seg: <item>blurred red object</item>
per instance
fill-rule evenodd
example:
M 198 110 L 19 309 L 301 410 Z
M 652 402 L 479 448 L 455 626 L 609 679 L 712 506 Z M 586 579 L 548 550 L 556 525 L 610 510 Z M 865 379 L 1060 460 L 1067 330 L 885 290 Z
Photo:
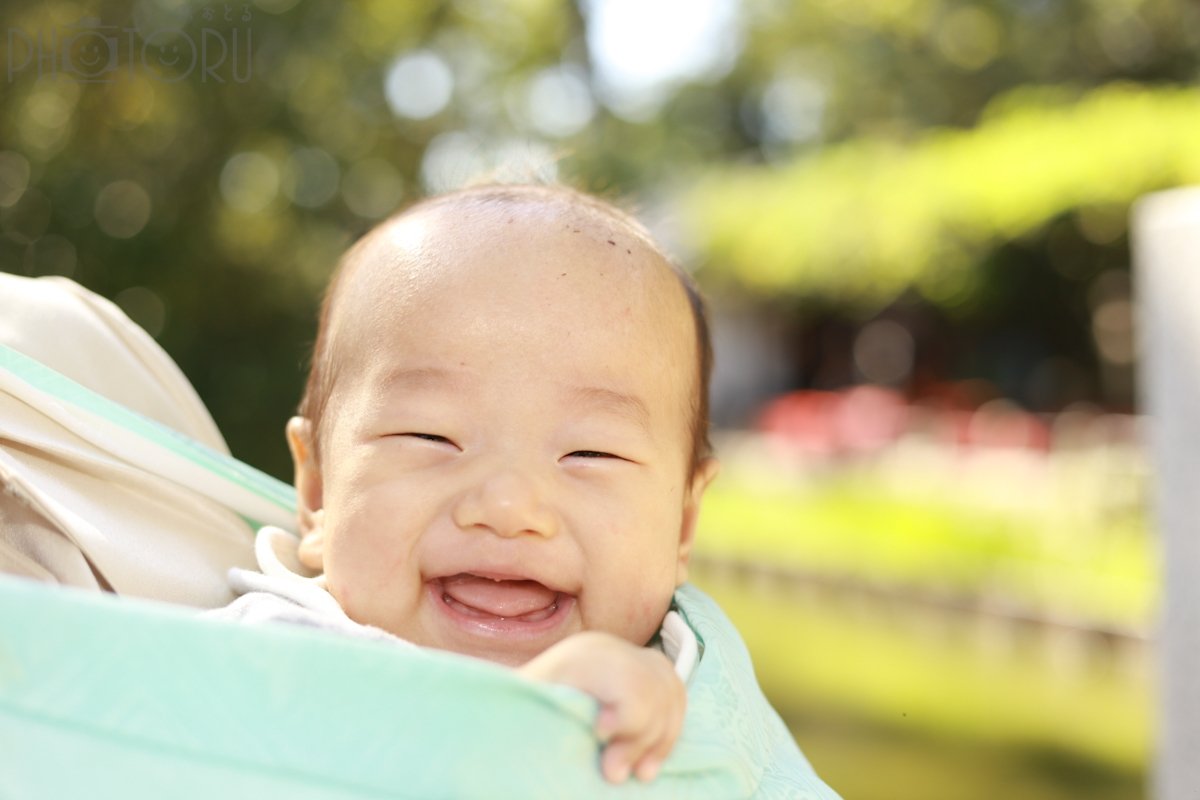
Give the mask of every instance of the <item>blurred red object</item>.
M 910 410 L 904 398 L 899 392 L 878 386 L 862 385 L 839 392 L 801 390 L 781 395 L 768 403 L 759 415 L 758 428 L 789 449 L 816 456 L 833 456 L 878 450 L 899 438 L 906 431 Z
M 828 458 L 871 453 L 884 448 L 918 427 L 935 440 L 950 446 L 994 448 L 1015 448 L 1048 451 L 1052 443 L 1051 427 L 1040 417 L 1004 400 L 994 399 L 972 408 L 962 401 L 971 394 L 963 391 L 952 398 L 961 402 L 910 405 L 900 392 L 879 386 L 860 385 L 840 391 L 799 390 L 776 397 L 765 405 L 757 419 L 757 426 L 775 445 L 795 454 Z
M 1013 448 L 1049 451 L 1052 438 L 1050 428 L 1041 418 L 1009 402 L 1002 400 L 994 400 L 983 405 L 972 414 L 967 429 L 967 443 L 973 446 L 996 448 Z

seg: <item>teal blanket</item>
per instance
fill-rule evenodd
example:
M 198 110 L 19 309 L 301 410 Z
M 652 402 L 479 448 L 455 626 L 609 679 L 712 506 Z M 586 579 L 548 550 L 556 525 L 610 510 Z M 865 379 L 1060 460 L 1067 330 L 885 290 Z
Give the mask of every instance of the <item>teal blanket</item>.
M 0 798 L 178 799 L 496 798 L 774 798 L 836 800 L 837 796 L 820 781 L 757 686 L 748 654 L 736 630 L 713 602 L 693 586 L 678 590 L 676 605 L 701 642 L 701 657 L 688 683 L 688 711 L 682 736 L 654 783 L 610 786 L 599 775 L 594 700 L 566 687 L 529 682 L 503 667 L 448 653 L 390 646 L 292 626 L 243 626 L 201 617 L 180 606 L 57 588 L 0 575 Z M 295 511 L 291 488 L 104 398 L 10 348 L 0 346 L 0 388 L 32 407 L 46 409 L 56 421 L 134 470 L 149 471 L 209 497 L 255 523 L 290 524 Z
M 728 620 L 711 600 L 690 585 L 679 590 L 678 605 L 703 642 L 703 656 L 689 683 L 689 707 L 682 737 L 655 783 L 609 786 L 600 778 L 592 699 L 569 688 L 528 682 L 505 668 L 448 653 L 392 647 L 289 626 L 243 626 L 198 618 L 180 607 L 48 587 L 9 577 L 0 582 L 0 796 L 28 798 L 321 798 L 714 798 L 837 798 L 817 777 L 757 687 L 745 648 Z

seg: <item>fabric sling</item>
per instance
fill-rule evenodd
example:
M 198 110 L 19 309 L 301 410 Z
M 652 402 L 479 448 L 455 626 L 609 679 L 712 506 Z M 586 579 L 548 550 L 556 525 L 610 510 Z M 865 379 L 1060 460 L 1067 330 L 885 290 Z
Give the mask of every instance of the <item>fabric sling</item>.
M 709 598 L 690 584 L 678 589 L 675 605 L 700 642 L 700 658 L 688 681 L 688 711 L 684 732 L 657 781 L 610 786 L 600 778 L 592 699 L 566 687 L 533 683 L 500 666 L 449 653 L 360 641 L 287 626 L 246 626 L 200 618 L 182 604 L 208 608 L 225 602 L 215 579 L 231 567 L 252 565 L 252 529 L 263 523 L 292 528 L 295 499 L 291 488 L 197 439 L 96 392 L 15 348 L 0 343 L 0 499 L 17 497 L 79 548 L 115 595 L 0 575 L 0 796 L 40 798 L 441 798 L 838 798 L 816 775 L 759 689 L 747 651 L 732 624 Z

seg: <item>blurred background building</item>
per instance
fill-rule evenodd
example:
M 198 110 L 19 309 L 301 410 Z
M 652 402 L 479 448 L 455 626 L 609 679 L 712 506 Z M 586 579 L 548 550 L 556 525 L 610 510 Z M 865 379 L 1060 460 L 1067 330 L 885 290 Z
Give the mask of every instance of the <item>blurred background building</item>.
M 1200 181 L 1200 6 L 1186 0 L 462 0 L 362 3 L 8 0 L 1 10 L 4 83 L 0 85 L 0 271 L 68 276 L 114 300 L 174 356 L 201 393 L 238 456 L 287 480 L 291 472 L 281 431 L 300 394 L 320 292 L 342 248 L 374 223 L 416 197 L 480 180 L 561 180 L 628 204 L 699 279 L 713 306 L 717 362 L 712 399 L 725 470 L 704 513 L 696 581 L 719 599 L 747 635 L 764 686 L 820 772 L 848 798 L 1141 798 L 1153 745 L 1153 630 L 1159 575 L 1135 387 L 1136 351 L 1127 225 L 1130 202 L 1148 191 Z

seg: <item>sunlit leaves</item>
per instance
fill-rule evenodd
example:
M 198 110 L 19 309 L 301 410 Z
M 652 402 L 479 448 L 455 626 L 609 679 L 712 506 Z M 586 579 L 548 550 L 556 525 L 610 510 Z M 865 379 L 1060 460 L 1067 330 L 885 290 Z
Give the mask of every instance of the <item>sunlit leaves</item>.
M 1200 90 L 1113 85 L 1093 91 L 1072 104 L 1047 104 L 1036 96 L 1010 100 L 971 131 L 932 131 L 910 146 L 867 140 L 848 141 L 784 168 L 723 168 L 701 179 L 687 200 L 691 229 L 707 257 L 707 268 L 764 291 L 816 292 L 855 302 L 884 302 L 909 285 L 921 285 L 932 276 L 969 268 L 990 246 L 1034 232 L 1057 215 L 1081 207 L 1086 231 L 1110 241 L 1122 232 L 1123 211 L 1140 193 L 1200 179 Z

